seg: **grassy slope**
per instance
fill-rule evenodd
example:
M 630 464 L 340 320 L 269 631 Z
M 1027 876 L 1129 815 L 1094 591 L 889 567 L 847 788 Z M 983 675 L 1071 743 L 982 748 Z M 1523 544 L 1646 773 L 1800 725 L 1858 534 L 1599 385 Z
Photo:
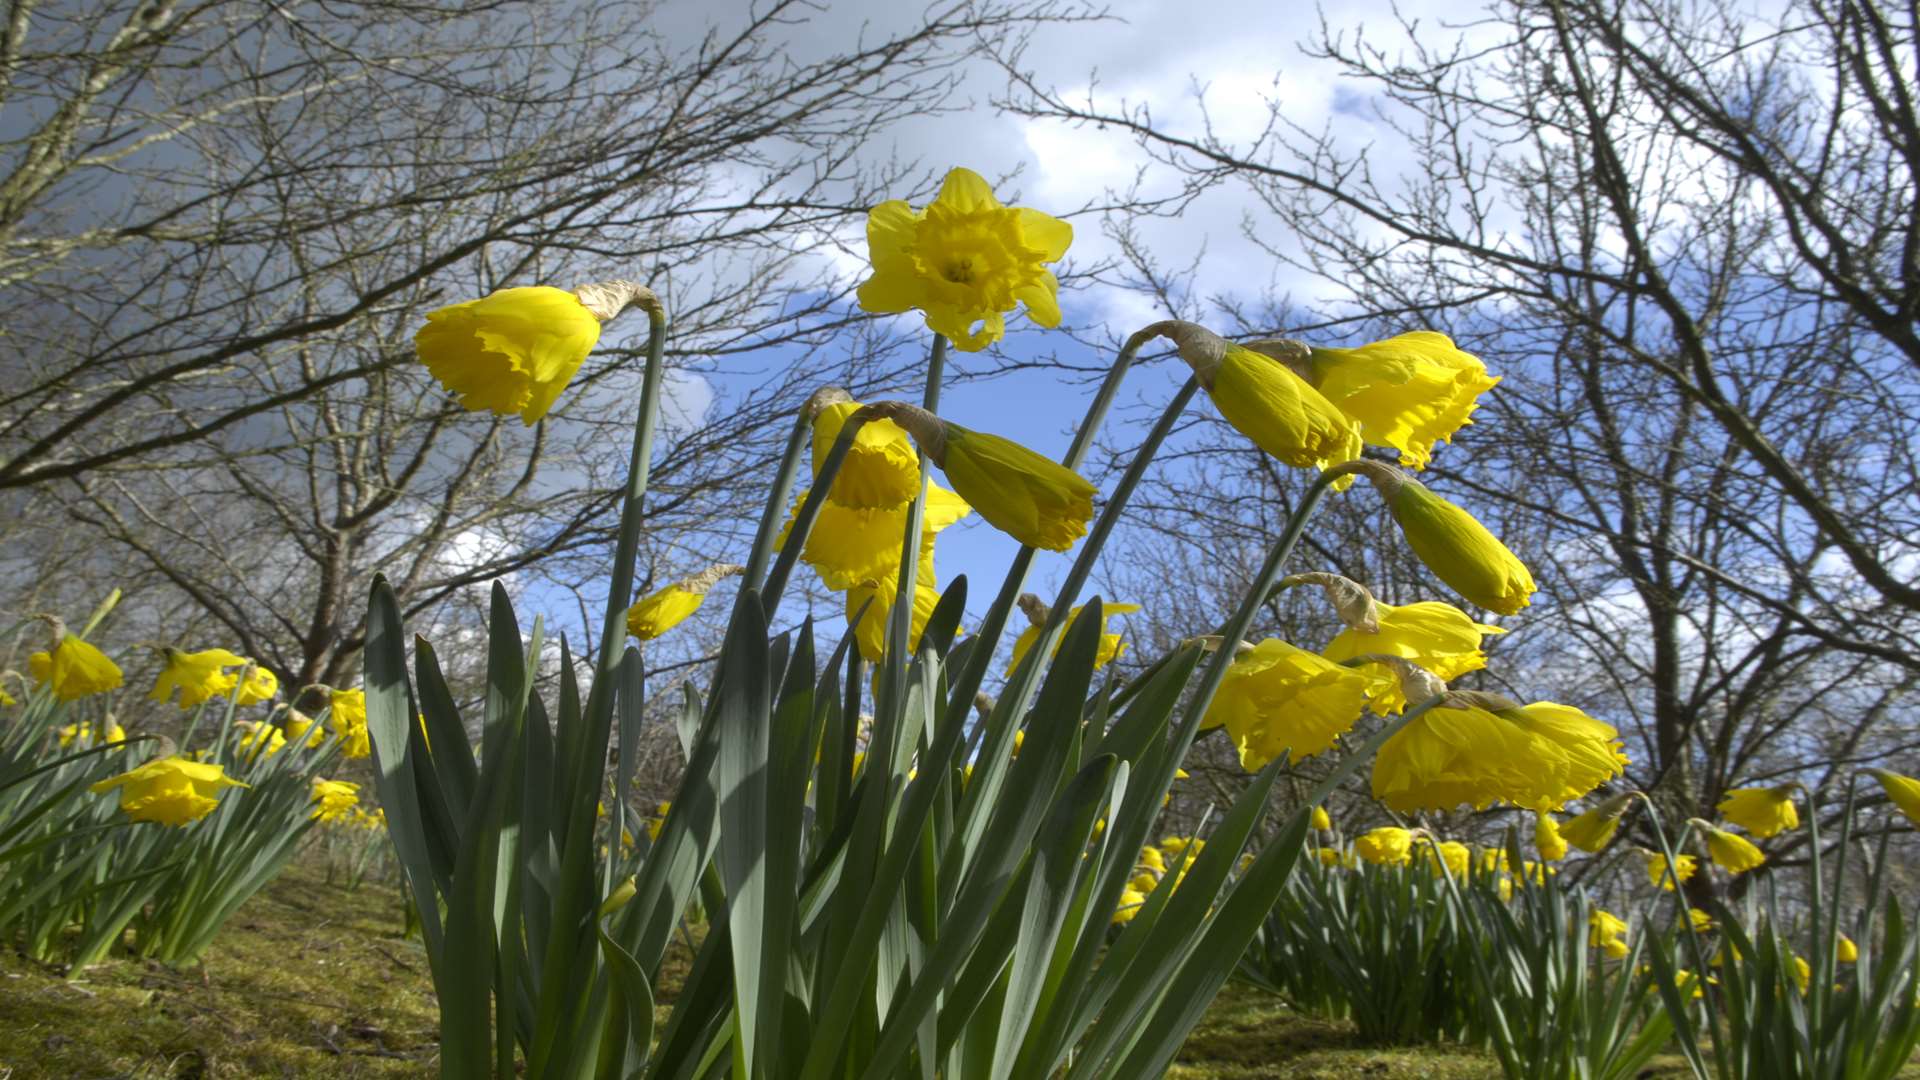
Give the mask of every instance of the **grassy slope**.
M 198 968 L 179 971 L 133 960 L 113 960 L 66 980 L 9 952 L 0 952 L 0 1078 L 134 1079 L 282 1077 L 345 1078 L 434 1076 L 435 1014 L 430 982 L 418 943 L 400 937 L 400 901 L 396 891 L 370 883 L 354 893 L 326 883 L 317 868 L 297 864 L 241 909 Z M 1293 1015 L 1266 994 L 1230 986 L 1214 1004 L 1168 1077 L 1178 1080 L 1250 1080 L 1254 1078 L 1479 1080 L 1501 1075 L 1489 1056 L 1460 1048 L 1382 1048 L 1360 1045 L 1347 1027 Z

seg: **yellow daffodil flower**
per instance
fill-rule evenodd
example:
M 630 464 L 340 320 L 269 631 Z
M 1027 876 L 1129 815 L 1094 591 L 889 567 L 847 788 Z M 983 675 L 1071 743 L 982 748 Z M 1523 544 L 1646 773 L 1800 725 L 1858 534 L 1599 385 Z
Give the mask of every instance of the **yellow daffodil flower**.
M 1319 805 L 1312 808 L 1310 823 L 1311 828 L 1324 831 L 1332 828 L 1330 817 L 1325 809 Z
M 1029 618 L 1029 624 L 1016 638 L 1007 670 L 1010 675 L 1034 645 L 1049 615 L 1047 608 L 1033 594 L 1021 594 L 1020 603 Z M 1102 631 L 1096 653 L 1095 670 L 1103 668 L 1125 652 L 1125 645 L 1120 634 L 1105 632 L 1106 620 L 1118 615 L 1141 611 L 1139 604 L 1102 602 Z M 1070 609 L 1066 625 L 1070 627 L 1085 608 L 1083 604 Z M 1064 633 L 1054 644 L 1050 657 L 1057 657 L 1060 646 L 1064 640 Z
M 917 496 L 921 476 L 919 456 L 906 431 L 890 419 L 876 418 L 865 422 L 857 431 L 827 496 L 832 502 L 854 509 L 877 509 L 898 507 Z M 817 483 L 821 468 L 848 419 L 862 405 L 849 399 L 822 404 L 812 419 L 813 474 Z
M 166 665 L 158 677 L 149 697 L 154 702 L 167 702 L 178 690 L 180 708 L 184 710 L 200 705 L 215 696 L 227 693 L 237 685 L 238 676 L 223 669 L 246 664 L 247 659 L 221 647 L 190 653 L 167 647 L 164 651 Z
M 1447 441 L 1470 420 L 1480 394 L 1498 384 L 1478 358 L 1457 348 L 1446 335 L 1432 331 L 1414 331 L 1355 348 L 1312 347 L 1307 362 L 1310 383 L 1336 408 L 1358 421 L 1365 442 L 1399 450 L 1401 465 L 1421 469 L 1427 465 L 1437 442 Z
M 1556 862 L 1564 859 L 1568 852 L 1569 845 L 1562 835 L 1557 821 L 1550 813 L 1540 812 L 1536 814 L 1534 838 L 1537 851 L 1542 860 Z
M 1710 914 L 1702 909 L 1695 907 L 1689 907 L 1688 912 L 1689 929 L 1696 933 L 1702 933 L 1713 930 L 1715 924 Z
M 841 592 L 896 573 L 898 567 L 909 506 L 864 510 L 846 508 L 829 500 L 824 503 L 799 557 L 816 571 L 827 588 Z M 935 538 L 940 531 L 969 515 L 973 510 L 963 498 L 935 483 L 929 483 L 922 521 L 921 557 L 929 558 Z M 794 521 L 792 514 L 775 542 L 776 549 L 785 547 Z M 793 515 L 808 495 L 804 490 L 795 497 Z
M 250 786 L 228 778 L 220 764 L 195 762 L 175 756 L 147 762 L 130 771 L 91 785 L 89 790 L 97 794 L 120 788 L 120 807 L 133 821 L 151 821 L 170 826 L 181 826 L 205 816 L 216 808 L 220 789 L 231 786 L 244 787 Z
M 350 820 L 359 803 L 359 785 L 351 782 L 316 778 L 311 783 L 310 803 L 315 805 L 309 817 L 323 823 L 328 823 Z
M 1429 710 L 1391 737 L 1376 756 L 1373 773 L 1373 794 L 1391 808 L 1403 812 L 1449 809 L 1464 804 L 1482 809 L 1500 799 L 1538 810 L 1553 809 L 1586 793 L 1621 770 L 1615 730 L 1571 708 L 1544 701 L 1522 706 L 1493 695 L 1453 692 L 1444 705 Z
M 1019 444 L 999 436 L 969 430 L 950 423 L 946 425 L 944 454 L 936 458 L 958 494 L 972 504 L 991 525 L 1027 546 L 1063 552 L 1085 533 L 1093 512 L 1094 487 L 1070 469 Z
M 742 573 L 745 568 L 734 564 L 717 564 L 699 573 L 692 575 L 658 590 L 633 604 L 627 611 L 625 622 L 630 635 L 642 641 L 654 640 L 682 622 L 701 606 L 707 594 L 721 579 Z
M 235 689 L 235 701 L 237 705 L 244 706 L 271 700 L 278 692 L 279 682 L 273 672 L 256 663 L 246 671 L 245 678 L 239 681 Z
M 1392 826 L 1383 826 L 1369 831 L 1354 839 L 1354 848 L 1359 857 L 1374 865 L 1404 865 L 1411 860 L 1413 835 L 1409 830 Z
M 1593 807 L 1561 825 L 1560 832 L 1567 842 L 1588 853 L 1597 853 L 1610 842 L 1631 800 L 1631 795 L 1619 795 Z
M 1675 891 L 1674 875 L 1668 866 L 1666 856 L 1659 851 L 1643 851 L 1650 883 L 1654 886 L 1669 892 Z M 1679 881 L 1683 883 L 1692 878 L 1698 869 L 1698 861 L 1694 855 L 1680 853 L 1675 856 Z
M 519 414 L 527 427 L 543 419 L 599 339 L 602 320 L 573 292 L 546 285 L 501 289 L 480 299 L 454 304 L 428 313 L 427 322 L 414 336 L 419 359 L 442 385 L 459 396 L 462 408 L 504 415 Z
M 889 575 L 863 582 L 845 592 L 846 614 L 850 621 L 857 617 L 856 642 L 864 658 L 877 665 L 884 657 L 886 637 L 893 602 L 899 588 L 898 579 Z M 940 598 L 930 565 L 923 563 L 916 574 L 912 623 L 910 630 L 909 651 L 917 652 L 924 629 Z
M 1238 748 L 1242 768 L 1255 772 L 1285 751 L 1294 762 L 1326 751 L 1359 719 L 1368 699 L 1388 678 L 1369 668 L 1348 668 L 1278 639 L 1267 639 L 1233 661 L 1202 721 L 1202 728 L 1224 726 Z
M 1920 780 L 1883 769 L 1869 769 L 1865 770 L 1876 779 L 1891 802 L 1916 826 L 1920 826 Z
M 95 745 L 95 728 L 90 722 L 80 721 L 60 727 L 57 732 L 58 746 L 63 749 L 77 743 L 88 746 Z M 126 742 L 126 734 L 121 725 L 110 718 L 105 724 L 100 742 L 103 746 Z
M 1594 908 L 1589 917 L 1589 934 L 1588 939 L 1590 947 L 1605 947 L 1609 942 L 1618 941 L 1624 938 L 1629 929 L 1629 924 L 1615 915 L 1602 909 Z
M 242 732 L 237 748 L 248 762 L 263 753 L 269 757 L 282 750 L 288 740 L 280 728 L 272 724 L 254 721 L 240 721 L 235 724 Z
M 359 689 L 336 690 L 330 692 L 330 710 L 327 723 L 329 731 L 341 741 L 343 755 L 349 759 L 365 758 L 371 756 L 371 745 L 367 722 L 366 704 L 364 691 Z
M 1501 628 L 1476 622 L 1458 607 L 1435 600 L 1403 605 L 1377 604 L 1377 632 L 1350 627 L 1335 637 L 1321 653 L 1330 660 L 1343 662 L 1365 654 L 1400 656 L 1445 682 L 1486 666 L 1486 655 L 1481 647 L 1482 636 L 1505 633 Z M 1396 678 L 1369 699 L 1369 706 L 1381 717 L 1402 712 L 1409 704 Z
M 123 685 L 123 673 L 117 665 L 96 647 L 69 633 L 62 633 L 50 652 L 35 652 L 28 657 L 29 672 L 36 682 L 50 686 L 54 697 L 61 701 L 71 701 L 106 692 Z
M 1294 365 L 1305 360 L 1308 351 L 1305 345 L 1293 345 L 1291 353 L 1281 356 L 1267 355 L 1228 341 L 1194 323 L 1172 320 L 1151 324 L 1132 337 L 1136 343 L 1157 336 L 1174 341 L 1177 351 L 1228 423 L 1277 460 L 1295 467 L 1322 468 L 1359 457 L 1363 444 L 1358 422 L 1335 406 L 1300 374 Z
M 290 708 L 283 724 L 287 737 L 297 740 L 306 735 L 308 748 L 318 748 L 325 740 L 324 732 L 315 727 L 313 720 L 306 715 Z
M 1558 787 L 1541 787 L 1543 794 L 1530 803 L 1520 799 L 1514 801 L 1539 809 L 1556 808 L 1584 796 L 1603 783 L 1622 774 L 1628 761 L 1617 729 L 1587 715 L 1577 708 L 1543 701 L 1497 711 L 1496 715 L 1553 746 L 1565 762 L 1565 772 L 1556 776 Z
M 1858 962 L 1858 948 L 1855 942 L 1846 935 L 1842 934 L 1837 936 L 1836 945 L 1836 962 L 1844 964 L 1852 964 Z
M 1456 879 L 1464 879 L 1470 873 L 1472 855 L 1471 851 L 1465 844 L 1454 841 L 1443 841 L 1427 849 L 1430 868 L 1436 876 L 1440 876 L 1443 870 Z
M 1691 819 L 1704 836 L 1712 862 L 1736 876 L 1765 864 L 1765 856 L 1758 848 L 1745 838 L 1699 819 Z
M 1165 873 L 1167 868 L 1160 848 L 1148 846 L 1141 849 L 1138 859 L 1138 865 L 1143 866 L 1157 876 Z
M 1811 972 L 1810 966 L 1806 960 L 1797 954 L 1790 954 L 1793 976 L 1797 989 L 1802 995 L 1806 993 L 1810 982 Z
M 1146 894 L 1129 887 L 1122 890 L 1117 908 L 1111 920 L 1113 924 L 1124 924 L 1132 921 L 1146 901 Z
M 1072 226 L 1034 209 L 1002 207 L 983 177 L 963 167 L 948 172 L 937 198 L 922 211 L 914 211 L 905 200 L 889 200 L 872 209 L 866 226 L 874 275 L 858 288 L 858 302 L 864 310 L 883 314 L 922 310 L 928 326 L 962 351 L 979 351 L 1005 336 L 1005 313 L 1024 303 L 1029 320 L 1049 329 L 1060 324 L 1056 277 L 1042 265 L 1062 258 L 1072 240 Z
M 1769 838 L 1785 830 L 1796 828 L 1800 822 L 1793 799 L 1794 788 L 1791 784 L 1767 788 L 1730 789 L 1716 807 L 1723 817 L 1757 837 Z

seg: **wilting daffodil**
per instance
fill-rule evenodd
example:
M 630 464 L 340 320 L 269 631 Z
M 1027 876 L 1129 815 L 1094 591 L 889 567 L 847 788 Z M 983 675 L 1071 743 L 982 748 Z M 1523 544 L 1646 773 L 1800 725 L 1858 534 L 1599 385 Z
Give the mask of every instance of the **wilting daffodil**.
M 32 653 L 28 660 L 29 671 L 36 682 L 49 686 L 55 698 L 61 701 L 71 701 L 106 692 L 123 684 L 122 670 L 95 646 L 68 632 L 59 620 L 48 617 L 55 642 L 50 651 Z
M 1793 797 L 1793 784 L 1766 788 L 1730 789 L 1716 807 L 1722 816 L 1755 836 L 1768 838 L 1798 826 L 1799 820 Z
M 1050 615 L 1048 607 L 1033 593 L 1019 595 L 1018 604 L 1029 619 L 1029 624 L 1016 638 L 1007 670 L 1010 675 L 1032 648 Z M 1139 604 L 1102 602 L 1102 631 L 1095 659 L 1095 670 L 1105 667 L 1125 651 L 1125 645 L 1120 634 L 1105 632 L 1105 622 L 1113 616 L 1141 611 Z M 1083 610 L 1085 605 L 1078 605 L 1070 609 L 1065 625 L 1071 626 Z M 1050 656 L 1057 656 L 1060 646 L 1065 641 L 1063 636 L 1056 640 Z
M 1359 720 L 1370 695 L 1390 680 L 1372 669 L 1347 667 L 1278 639 L 1267 639 L 1238 656 L 1228 668 L 1202 722 L 1202 728 L 1224 726 L 1237 745 L 1242 767 L 1255 772 L 1284 752 L 1294 761 L 1326 751 Z
M 1446 335 L 1432 331 L 1415 331 L 1354 348 L 1307 346 L 1305 360 L 1297 359 L 1303 343 L 1287 341 L 1253 342 L 1250 347 L 1286 360 L 1337 409 L 1357 421 L 1365 442 L 1399 451 L 1401 465 L 1424 469 L 1437 442 L 1448 440 L 1469 421 L 1479 395 L 1499 382 L 1478 358 L 1457 348 Z
M 1061 322 L 1056 278 L 1043 264 L 1061 259 L 1072 241 L 1072 226 L 1034 209 L 1002 207 L 983 177 L 963 167 L 950 170 L 936 199 L 920 212 L 903 200 L 889 200 L 872 209 L 866 227 L 874 275 L 858 288 L 858 302 L 864 310 L 881 314 L 921 310 L 930 329 L 948 338 L 959 351 L 978 351 L 1005 336 L 1005 313 L 1024 303 L 1028 318 L 1040 327 L 1055 327 Z
M 702 604 L 708 591 L 723 578 L 743 573 L 744 567 L 732 564 L 719 564 L 664 587 L 636 602 L 627 611 L 625 621 L 629 634 L 642 641 L 653 640 L 679 624 L 696 611 Z
M 630 305 L 657 307 L 658 301 L 643 287 L 630 282 L 614 281 L 581 286 L 571 291 L 548 286 L 514 287 L 432 311 L 414 338 L 419 359 L 442 385 L 459 396 L 463 408 L 503 415 L 518 414 L 528 427 L 543 419 L 596 344 L 602 326 Z
M 150 761 L 128 772 L 93 784 L 89 789 L 96 794 L 119 788 L 121 809 L 134 821 L 151 821 L 170 826 L 181 826 L 205 816 L 216 808 L 220 790 L 227 786 L 248 787 L 243 783 L 228 778 L 220 764 L 190 761 L 178 755 Z

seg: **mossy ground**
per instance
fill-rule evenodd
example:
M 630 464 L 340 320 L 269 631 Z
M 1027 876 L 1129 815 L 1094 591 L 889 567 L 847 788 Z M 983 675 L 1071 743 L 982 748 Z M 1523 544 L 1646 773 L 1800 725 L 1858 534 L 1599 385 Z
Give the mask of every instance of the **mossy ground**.
M 131 959 L 114 959 L 68 977 L 0 950 L 0 1080 L 55 1078 L 78 1080 L 184 1080 L 190 1078 L 352 1078 L 433 1076 L 436 1068 L 435 1009 L 428 971 L 417 941 L 403 937 L 401 898 L 393 888 L 369 882 L 353 892 L 327 882 L 319 866 L 298 861 L 239 911 L 199 965 L 179 971 Z M 1489 1055 L 1460 1047 L 1383 1048 L 1361 1044 L 1349 1026 L 1294 1015 L 1269 995 L 1231 985 L 1217 999 L 1168 1076 L 1174 1080 L 1348 1080 L 1480 1080 L 1501 1075 Z M 676 984 L 687 958 L 679 949 L 669 956 L 668 984 Z M 670 1008 L 671 987 L 662 992 L 661 1021 Z

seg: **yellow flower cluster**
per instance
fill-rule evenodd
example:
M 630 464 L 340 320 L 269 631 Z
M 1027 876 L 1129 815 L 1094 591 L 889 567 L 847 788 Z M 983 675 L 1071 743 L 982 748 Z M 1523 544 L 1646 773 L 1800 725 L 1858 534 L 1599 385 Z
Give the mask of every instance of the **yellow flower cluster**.
M 88 748 L 96 744 L 96 730 L 94 725 L 85 720 L 65 725 L 56 731 L 59 748 L 65 749 L 77 743 Z M 126 741 L 126 734 L 123 728 L 109 717 L 99 730 L 98 745 L 112 745 Z
M 1176 889 L 1205 845 L 1205 841 L 1195 837 L 1166 836 L 1157 844 L 1142 848 L 1136 861 L 1133 874 L 1121 895 L 1119 903 L 1111 921 L 1117 925 L 1132 921 L 1152 893 L 1163 885 L 1170 889 Z M 1169 872 L 1169 864 L 1178 862 L 1178 870 Z

